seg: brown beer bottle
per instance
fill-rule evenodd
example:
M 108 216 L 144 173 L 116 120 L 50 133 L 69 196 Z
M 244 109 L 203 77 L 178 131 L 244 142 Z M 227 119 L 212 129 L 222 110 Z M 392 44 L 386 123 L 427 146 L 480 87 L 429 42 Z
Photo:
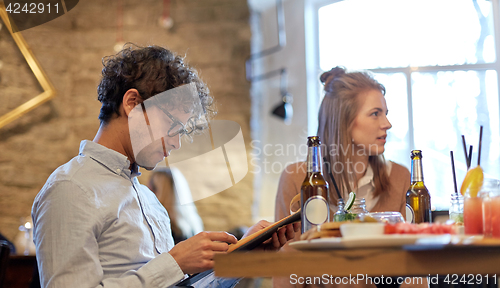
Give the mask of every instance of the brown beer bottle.
M 412 150 L 411 153 L 412 164 L 411 169 L 411 183 L 406 195 L 406 222 L 414 223 L 431 222 L 431 201 L 429 192 L 424 184 L 422 166 L 422 150 Z
M 322 174 L 322 162 L 320 140 L 318 136 L 308 137 L 307 173 L 306 176 L 301 186 L 301 209 L 302 213 L 301 224 L 301 230 L 303 234 L 310 229 L 330 220 L 329 198 L 328 189 L 328 184 L 325 180 Z

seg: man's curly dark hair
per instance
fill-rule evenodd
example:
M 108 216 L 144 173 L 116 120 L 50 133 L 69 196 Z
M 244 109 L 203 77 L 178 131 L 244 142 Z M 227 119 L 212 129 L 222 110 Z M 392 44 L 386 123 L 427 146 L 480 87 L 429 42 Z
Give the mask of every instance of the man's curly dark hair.
M 200 79 L 196 70 L 186 65 L 183 58 L 162 47 L 156 46 L 141 47 L 131 44 L 115 55 L 103 58 L 102 78 L 98 88 L 98 99 L 102 104 L 101 110 L 99 116 L 100 121 L 105 124 L 109 122 L 115 113 L 119 116 L 119 108 L 123 100 L 123 96 L 128 90 L 133 88 L 137 89 L 143 101 L 161 92 L 180 86 L 184 84 L 195 83 L 204 112 L 208 114 L 209 117 L 214 115 L 215 111 L 210 109 L 213 103 L 213 99 L 209 94 L 209 90 L 204 82 Z

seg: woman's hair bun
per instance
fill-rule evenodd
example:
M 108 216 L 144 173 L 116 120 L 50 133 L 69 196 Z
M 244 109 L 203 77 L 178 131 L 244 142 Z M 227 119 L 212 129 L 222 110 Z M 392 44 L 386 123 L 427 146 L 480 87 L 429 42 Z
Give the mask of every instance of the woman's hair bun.
M 329 79 L 333 79 L 342 75 L 346 73 L 346 72 L 345 68 L 338 66 L 337 66 L 328 71 L 323 73 L 320 77 L 320 81 L 323 83 L 325 83 L 329 81 Z

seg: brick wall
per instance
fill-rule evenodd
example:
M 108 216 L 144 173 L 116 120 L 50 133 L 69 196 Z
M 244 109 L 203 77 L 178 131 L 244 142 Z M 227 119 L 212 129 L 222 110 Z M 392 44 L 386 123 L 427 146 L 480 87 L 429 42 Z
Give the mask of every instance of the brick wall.
M 21 217 L 29 215 L 33 199 L 53 170 L 76 155 L 81 139 L 93 139 L 99 123 L 97 118 L 100 106 L 96 94 L 96 88 L 99 81 L 102 57 L 113 54 L 117 31 L 117 1 L 84 0 L 65 15 L 46 24 L 21 32 L 57 90 L 56 98 L 44 104 L 7 126 L 0 129 L 0 232 L 12 240 L 18 232 Z M 170 5 L 175 27 L 168 31 L 157 24 L 163 10 L 163 0 L 145 0 L 139 1 L 123 0 L 123 40 L 143 45 L 154 44 L 167 47 L 186 57 L 187 62 L 198 69 L 202 77 L 208 85 L 218 105 L 217 119 L 234 120 L 241 125 L 247 148 L 250 141 L 250 84 L 246 82 L 244 72 L 244 60 L 250 53 L 251 32 L 248 22 L 249 12 L 246 0 L 172 0 Z M 0 116 L 40 93 L 41 89 L 4 26 L 0 31 L 0 59 L 3 63 L 0 74 Z M 242 181 L 230 189 L 196 203 L 207 230 L 227 230 L 237 226 L 252 224 L 251 209 L 253 197 L 253 176 L 249 173 Z M 139 181 L 146 182 L 147 172 Z

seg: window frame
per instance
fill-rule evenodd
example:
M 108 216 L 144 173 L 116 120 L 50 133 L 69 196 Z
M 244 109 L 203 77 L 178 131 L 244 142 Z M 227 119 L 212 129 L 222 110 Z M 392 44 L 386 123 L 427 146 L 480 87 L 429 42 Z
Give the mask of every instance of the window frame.
M 318 109 L 323 97 L 322 86 L 318 79 L 323 71 L 320 67 L 319 50 L 319 19 L 318 12 L 321 7 L 347 0 L 310 0 L 305 2 L 306 61 L 307 79 L 307 93 L 308 131 L 310 135 L 317 133 L 317 123 Z M 413 111 L 412 78 L 413 73 L 448 71 L 466 71 L 470 70 L 477 71 L 495 70 L 497 75 L 497 91 L 500 91 L 500 0 L 488 0 L 492 3 L 493 23 L 493 33 L 495 44 L 496 59 L 494 63 L 453 65 L 441 66 L 429 66 L 386 68 L 366 69 L 374 73 L 403 73 L 406 78 L 406 84 L 407 96 L 409 145 L 410 149 L 415 149 L 415 136 Z
M 321 72 L 319 54 L 319 23 L 318 12 L 321 7 L 347 0 L 310 0 L 306 5 L 305 9 L 306 43 L 306 61 L 308 93 L 308 129 L 309 133 L 316 133 L 317 129 L 317 110 L 323 97 L 322 93 L 318 93 L 321 89 L 321 85 L 317 79 Z M 366 69 L 374 73 L 404 73 L 407 79 L 408 117 L 410 140 L 410 148 L 414 149 L 413 111 L 412 102 L 411 79 L 412 73 L 419 72 L 455 71 L 466 70 L 496 70 L 497 74 L 497 79 L 498 91 L 500 91 L 500 11 L 499 0 L 489 0 L 492 4 L 492 10 L 493 16 L 496 59 L 494 63 L 453 65 L 441 66 L 424 66 L 412 67 L 386 68 Z

